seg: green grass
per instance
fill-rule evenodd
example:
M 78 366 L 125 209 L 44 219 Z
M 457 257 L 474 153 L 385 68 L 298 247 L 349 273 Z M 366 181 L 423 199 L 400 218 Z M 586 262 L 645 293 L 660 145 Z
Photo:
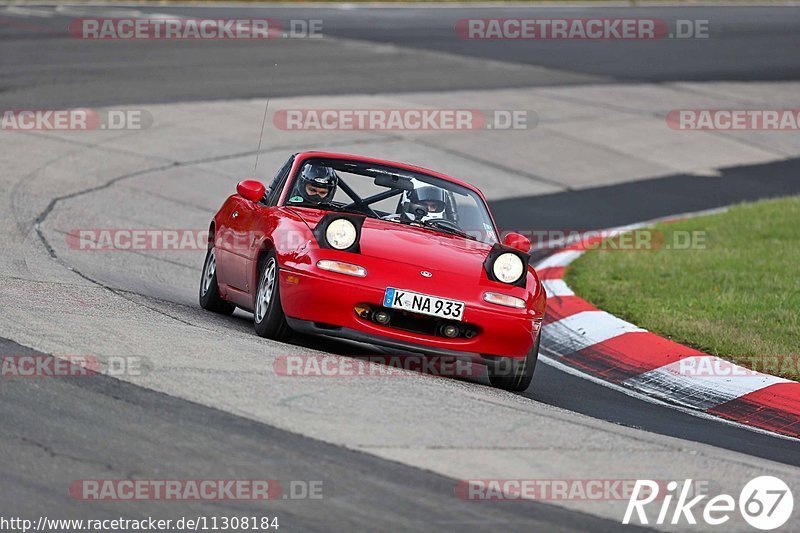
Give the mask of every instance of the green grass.
M 661 249 L 642 251 L 592 250 L 583 255 L 567 271 L 566 280 L 576 293 L 602 309 L 655 333 L 756 370 L 800 381 L 800 196 L 736 206 L 724 213 L 690 219 L 675 223 L 655 225 L 654 229 L 664 233 L 664 245 Z M 688 230 L 706 232 L 706 245 L 687 250 L 666 249 L 668 244 L 681 240 Z

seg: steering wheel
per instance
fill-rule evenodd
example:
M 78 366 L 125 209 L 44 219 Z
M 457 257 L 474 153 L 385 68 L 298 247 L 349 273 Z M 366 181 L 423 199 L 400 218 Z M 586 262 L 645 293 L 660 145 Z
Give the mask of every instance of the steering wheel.
M 431 219 L 427 221 L 429 224 L 445 226 L 446 227 L 458 231 L 463 231 L 458 224 L 450 220 L 446 219 Z

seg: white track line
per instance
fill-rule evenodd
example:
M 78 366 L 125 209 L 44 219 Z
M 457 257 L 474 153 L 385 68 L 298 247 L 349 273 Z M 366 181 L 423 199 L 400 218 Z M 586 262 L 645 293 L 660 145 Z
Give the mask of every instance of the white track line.
M 30 17 L 47 18 L 51 18 L 55 15 L 53 9 L 47 8 L 43 9 L 31 8 L 14 5 L 10 5 L 0 12 L 26 18 Z
M 537 264 L 536 269 L 539 270 L 554 267 L 564 267 L 568 265 L 584 253 L 582 250 L 565 250 L 552 254 Z
M 547 280 L 541 280 L 544 288 L 548 297 L 557 296 L 555 297 L 574 296 L 574 292 L 572 290 L 563 279 L 553 279 Z

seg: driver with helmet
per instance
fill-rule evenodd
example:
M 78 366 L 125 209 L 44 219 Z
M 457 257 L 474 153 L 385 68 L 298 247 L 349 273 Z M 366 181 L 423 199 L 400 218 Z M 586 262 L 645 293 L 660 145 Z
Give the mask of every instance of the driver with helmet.
M 318 163 L 307 163 L 303 167 L 295 185 L 293 193 L 290 198 L 290 202 L 295 202 L 301 199 L 304 202 L 319 205 L 325 205 L 330 204 L 335 195 L 338 183 L 338 177 L 334 169 Z
M 412 190 L 409 196 L 410 202 L 421 205 L 427 210 L 427 215 L 423 216 L 423 220 L 440 219 L 444 218 L 446 207 L 446 202 L 445 191 L 440 188 L 432 186 L 425 186 Z
M 403 212 L 409 205 L 414 204 L 422 207 L 426 211 L 423 213 L 417 213 L 416 216 L 407 214 L 414 217 L 416 221 L 423 222 L 439 219 L 444 219 L 447 210 L 446 193 L 443 189 L 433 186 L 427 185 L 415 189 L 406 194 L 402 204 Z

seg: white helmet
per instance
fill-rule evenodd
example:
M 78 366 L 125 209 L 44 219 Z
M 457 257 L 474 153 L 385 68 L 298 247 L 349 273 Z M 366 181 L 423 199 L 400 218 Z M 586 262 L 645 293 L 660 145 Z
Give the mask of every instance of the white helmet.
M 433 186 L 428 185 L 415 189 L 408 194 L 408 201 L 411 203 L 421 205 L 427 210 L 427 214 L 421 217 L 421 221 L 444 218 L 447 205 L 446 200 L 446 193 L 443 189 Z

